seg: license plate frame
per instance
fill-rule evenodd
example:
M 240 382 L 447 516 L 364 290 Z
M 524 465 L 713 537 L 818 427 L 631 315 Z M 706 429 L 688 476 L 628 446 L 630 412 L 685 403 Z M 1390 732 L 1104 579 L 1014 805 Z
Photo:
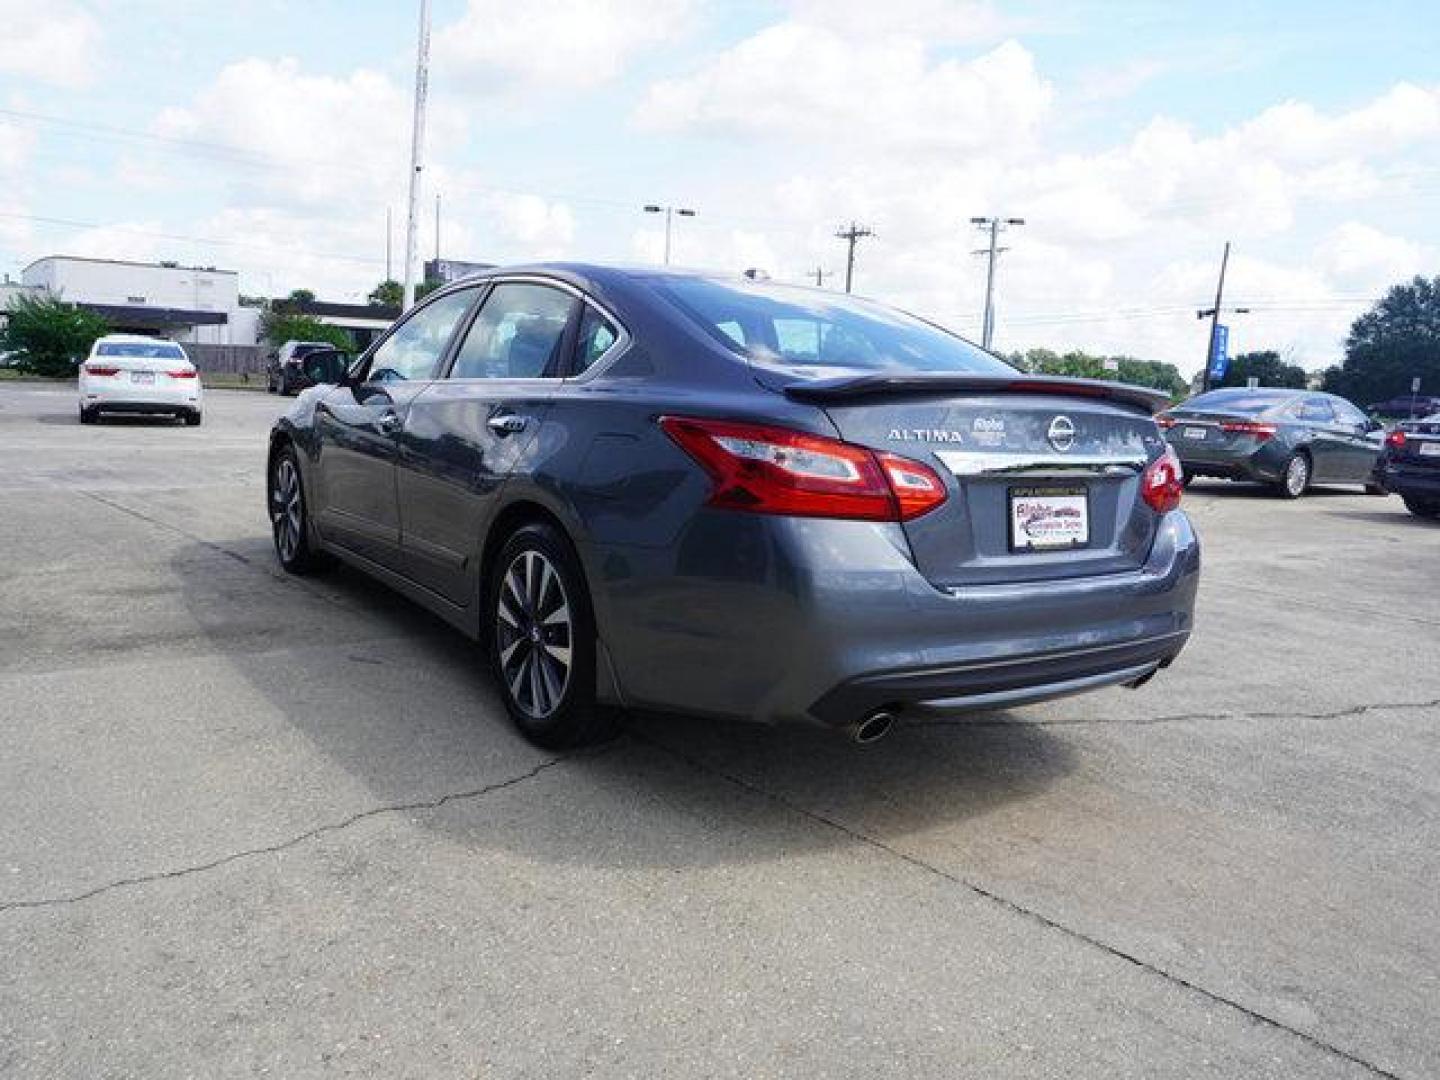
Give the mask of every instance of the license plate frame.
M 1007 539 L 1011 553 L 1027 554 L 1075 550 L 1087 547 L 1090 542 L 1090 523 L 1089 488 L 1082 484 L 1040 484 L 1009 487 L 1007 491 Z

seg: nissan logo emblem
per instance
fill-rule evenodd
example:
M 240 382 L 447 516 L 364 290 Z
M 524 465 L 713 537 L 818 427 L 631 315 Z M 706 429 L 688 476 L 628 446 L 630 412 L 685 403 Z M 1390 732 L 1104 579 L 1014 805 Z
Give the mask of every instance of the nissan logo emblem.
M 1054 449 L 1061 452 L 1068 451 L 1074 443 L 1076 432 L 1075 424 L 1066 416 L 1058 415 L 1051 421 L 1047 431 L 1047 439 Z

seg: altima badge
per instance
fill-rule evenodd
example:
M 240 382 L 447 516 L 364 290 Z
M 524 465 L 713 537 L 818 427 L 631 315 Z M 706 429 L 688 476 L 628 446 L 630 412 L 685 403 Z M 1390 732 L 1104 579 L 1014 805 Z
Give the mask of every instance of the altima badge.
M 1062 452 L 1068 451 L 1073 445 L 1076 433 L 1075 425 L 1067 416 L 1058 415 L 1051 420 L 1047 433 L 1047 438 L 1052 447 L 1056 450 Z

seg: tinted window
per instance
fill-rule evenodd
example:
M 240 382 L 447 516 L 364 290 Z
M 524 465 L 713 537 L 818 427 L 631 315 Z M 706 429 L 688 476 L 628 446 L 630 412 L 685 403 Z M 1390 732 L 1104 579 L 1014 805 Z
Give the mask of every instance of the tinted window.
M 96 355 L 103 356 L 140 358 L 185 359 L 185 355 L 179 347 L 173 344 L 160 342 L 154 343 L 108 343 L 102 342 L 97 345 Z
M 860 371 L 1012 374 L 1015 369 L 968 342 L 918 318 L 857 298 L 795 287 L 679 278 L 652 278 L 659 292 L 719 341 L 755 363 L 814 378 Z
M 1368 426 L 1368 419 L 1364 413 L 1352 404 L 1341 399 L 1333 399 L 1332 403 L 1339 421 L 1350 426 Z
M 450 378 L 479 378 L 508 379 L 545 377 L 556 373 L 564 333 L 575 299 L 564 291 L 544 285 L 524 283 L 505 283 L 494 288 L 468 332 L 450 374 Z
M 1243 389 L 1224 389 L 1201 394 L 1186 401 L 1183 409 L 1201 411 L 1212 409 L 1254 414 L 1260 414 L 1285 404 L 1294 399 L 1290 394 Z
M 618 339 L 618 332 L 611 322 L 592 307 L 586 304 L 581 317 L 576 344 L 574 370 L 577 374 L 588 370 Z
M 1316 398 L 1312 397 L 1305 400 L 1298 412 L 1298 418 L 1303 421 L 1318 423 L 1333 423 L 1335 419 L 1335 413 L 1329 401 L 1323 398 Z
M 396 328 L 373 353 L 369 364 L 368 381 L 379 382 L 429 379 L 433 377 L 446 347 L 460 319 L 474 300 L 476 289 L 464 289 L 440 298 L 417 310 Z

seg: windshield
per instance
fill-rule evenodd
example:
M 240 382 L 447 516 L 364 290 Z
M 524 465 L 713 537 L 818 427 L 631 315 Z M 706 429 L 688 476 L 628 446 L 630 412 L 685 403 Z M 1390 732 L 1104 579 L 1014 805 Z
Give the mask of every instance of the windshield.
M 965 340 L 920 319 L 866 300 L 812 289 L 768 284 L 743 284 L 701 279 L 657 278 L 657 290 L 716 339 L 756 364 L 811 379 L 864 372 L 1013 374 L 1013 368 Z
M 1282 405 L 1293 399 L 1293 394 L 1259 391 L 1244 389 L 1228 389 L 1203 393 L 1185 402 L 1182 407 L 1187 410 L 1201 410 L 1212 409 L 1251 414 L 1259 414 Z
M 95 351 L 98 356 L 171 359 L 185 359 L 185 354 L 177 345 L 163 342 L 147 343 L 101 342 Z

